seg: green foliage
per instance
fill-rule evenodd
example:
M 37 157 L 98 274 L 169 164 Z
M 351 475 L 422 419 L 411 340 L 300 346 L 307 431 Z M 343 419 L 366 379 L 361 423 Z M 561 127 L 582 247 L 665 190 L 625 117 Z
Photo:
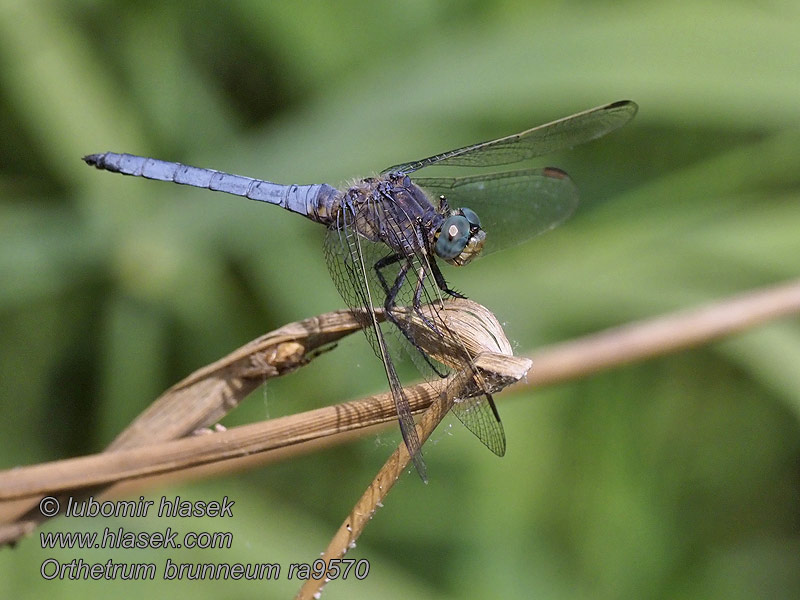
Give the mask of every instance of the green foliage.
M 800 272 L 800 15 L 792 2 L 746 3 L 431 2 L 83 2 L 8 3 L 0 17 L 0 332 L 0 444 L 4 468 L 98 451 L 165 387 L 266 330 L 342 306 L 322 261 L 320 227 L 277 209 L 209 193 L 97 172 L 80 163 L 84 154 L 109 150 L 144 154 L 288 183 L 343 182 L 404 161 L 531 126 L 615 99 L 632 98 L 641 112 L 624 131 L 546 161 L 568 170 L 582 191 L 582 207 L 570 222 L 542 238 L 445 274 L 454 286 L 495 311 L 521 354 L 540 345 L 794 277 Z M 324 597 L 583 598 L 794 598 L 800 596 L 798 519 L 800 431 L 800 323 L 795 317 L 693 352 L 609 372 L 575 384 L 498 398 L 510 447 L 504 460 L 495 458 L 457 424 L 442 428 L 425 448 L 431 484 L 404 477 L 351 555 L 373 563 L 367 582 L 331 583 Z M 347 446 L 191 486 L 146 492 L 206 499 L 229 495 L 237 501 L 236 518 L 225 522 L 57 520 L 47 530 L 192 528 L 235 531 L 234 550 L 197 553 L 93 552 L 96 561 L 292 562 L 314 560 L 399 437 L 395 428 Z M 386 386 L 377 361 L 359 335 L 298 373 L 257 392 L 228 422 L 249 422 L 378 392 Z M 78 551 L 45 552 L 35 536 L 0 554 L 0 575 L 16 598 L 110 593 L 119 598 L 169 594 L 174 597 L 285 597 L 298 588 L 292 582 L 235 584 L 44 582 L 38 568 L 47 555 L 71 560 Z

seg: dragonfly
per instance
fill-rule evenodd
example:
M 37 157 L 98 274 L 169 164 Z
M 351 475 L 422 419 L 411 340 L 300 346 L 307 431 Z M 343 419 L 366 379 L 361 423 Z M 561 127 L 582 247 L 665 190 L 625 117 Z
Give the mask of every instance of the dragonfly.
M 325 226 L 324 257 L 336 289 L 361 323 L 372 348 L 383 365 L 398 417 L 401 434 L 416 469 L 423 481 L 428 479 L 412 411 L 396 370 L 399 354 L 407 351 L 428 381 L 447 376 L 454 364 L 468 370 L 473 358 L 443 318 L 445 299 L 466 297 L 448 285 L 438 261 L 461 267 L 478 257 L 511 246 L 556 227 L 572 215 L 578 204 L 578 190 L 565 171 L 555 167 L 502 170 L 457 177 L 416 177 L 417 172 L 432 167 L 490 167 L 510 165 L 582 144 L 614 131 L 632 119 L 639 107 L 626 99 L 591 109 L 514 134 L 389 167 L 376 176 L 364 178 L 340 190 L 328 184 L 288 185 L 136 155 L 108 152 L 82 157 L 87 164 L 106 171 L 203 188 L 277 205 Z M 504 456 L 507 440 L 495 402 L 487 390 L 474 396 L 454 399 L 451 412 L 495 454 Z M 431 356 L 410 324 L 414 316 L 434 338 L 445 340 L 452 353 L 448 367 Z

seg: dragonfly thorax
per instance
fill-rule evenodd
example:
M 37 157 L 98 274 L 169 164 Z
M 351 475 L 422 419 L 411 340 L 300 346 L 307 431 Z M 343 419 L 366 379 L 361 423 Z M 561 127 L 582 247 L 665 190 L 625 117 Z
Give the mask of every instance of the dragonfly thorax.
M 437 233 L 434 248 L 437 255 L 447 262 L 456 266 L 462 266 L 467 264 L 481 252 L 485 241 L 486 234 L 482 228 L 477 214 L 469 208 L 462 208 L 452 213 L 443 221 Z

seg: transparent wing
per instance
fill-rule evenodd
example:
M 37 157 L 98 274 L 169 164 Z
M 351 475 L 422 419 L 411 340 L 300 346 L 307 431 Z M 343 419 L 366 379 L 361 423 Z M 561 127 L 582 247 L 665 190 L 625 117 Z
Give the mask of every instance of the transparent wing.
M 389 325 L 378 321 L 373 307 L 383 305 L 385 294 L 372 275 L 373 265 L 389 250 L 385 246 L 371 242 L 357 233 L 356 224 L 359 217 L 351 206 L 344 205 L 338 213 L 337 221 L 328 229 L 325 241 L 326 262 L 335 285 L 348 306 L 360 317 L 365 334 L 374 351 L 383 364 L 397 412 L 402 435 L 416 469 L 423 481 L 427 481 L 426 468 L 422 456 L 421 447 L 408 401 L 396 372 L 390 349 L 386 341 L 385 329 Z
M 425 480 L 425 467 L 410 408 L 395 367 L 406 355 L 429 382 L 446 375 L 449 369 L 425 351 L 425 337 L 433 336 L 446 338 L 445 345 L 452 350 L 447 361 L 459 368 L 470 368 L 472 358 L 442 316 L 441 301 L 444 293 L 438 289 L 431 274 L 430 258 L 425 251 L 421 236 L 415 239 L 408 226 L 415 222 L 411 215 L 397 214 L 397 205 L 379 202 L 373 202 L 358 209 L 344 204 L 337 219 L 329 229 L 325 245 L 326 258 L 334 283 L 347 304 L 362 315 L 367 337 L 373 349 L 384 365 L 398 414 L 402 434 L 419 473 Z M 505 451 L 505 438 L 501 423 L 489 396 L 458 399 L 454 412 L 481 441 L 496 453 L 502 455 Z M 393 261 L 386 261 L 386 257 L 397 256 L 385 242 L 369 240 L 358 232 L 356 226 L 365 219 L 381 222 L 383 234 L 390 238 L 406 240 L 407 253 Z M 412 309 L 392 311 L 393 318 L 379 324 L 372 307 L 383 306 L 391 292 L 395 307 L 408 307 Z M 411 323 L 412 319 L 424 323 L 425 332 L 421 334 Z M 374 267 L 381 263 L 380 276 Z M 414 309 L 423 305 L 425 311 Z
M 572 215 L 578 204 L 578 190 L 566 173 L 554 167 L 540 168 L 458 178 L 415 178 L 414 182 L 429 193 L 433 201 L 440 196 L 445 196 L 451 208 L 467 207 L 476 212 L 486 233 L 486 240 L 482 255 L 512 246 L 556 227 Z
M 419 160 L 395 165 L 383 171 L 383 173 L 410 173 L 431 165 L 483 167 L 510 164 L 575 146 L 600 137 L 622 126 L 634 117 L 639 107 L 634 102 L 625 100 L 616 102 L 584 111 L 513 135 L 456 149 Z
M 504 456 L 506 449 L 506 441 L 503 427 L 493 399 L 491 395 L 487 394 L 481 396 L 459 399 L 453 403 L 452 411 L 461 422 L 468 429 L 492 451 L 499 456 Z

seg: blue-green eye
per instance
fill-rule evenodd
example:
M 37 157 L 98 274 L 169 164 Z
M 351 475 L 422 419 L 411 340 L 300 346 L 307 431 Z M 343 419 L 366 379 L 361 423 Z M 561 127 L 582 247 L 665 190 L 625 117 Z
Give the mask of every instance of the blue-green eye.
M 479 228 L 482 225 L 478 216 L 475 212 L 468 208 L 461 208 L 460 211 L 466 219 L 467 219 L 471 226 Z
M 445 220 L 441 227 L 439 235 L 436 241 L 435 250 L 436 254 L 443 259 L 448 260 L 454 259 L 459 256 L 464 249 L 470 237 L 470 221 L 468 216 L 455 215 L 450 217 Z M 473 212 L 469 211 L 473 216 L 477 219 L 477 215 Z

